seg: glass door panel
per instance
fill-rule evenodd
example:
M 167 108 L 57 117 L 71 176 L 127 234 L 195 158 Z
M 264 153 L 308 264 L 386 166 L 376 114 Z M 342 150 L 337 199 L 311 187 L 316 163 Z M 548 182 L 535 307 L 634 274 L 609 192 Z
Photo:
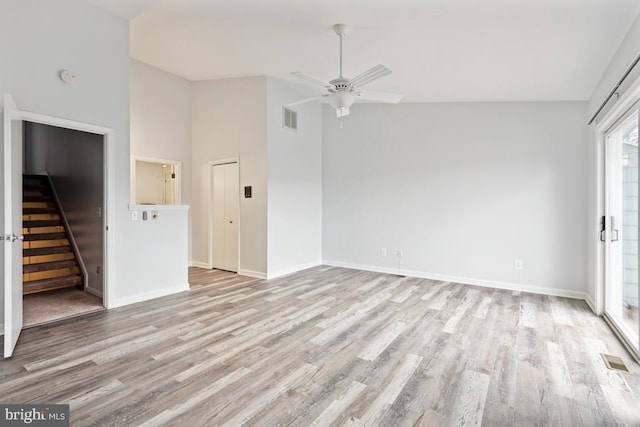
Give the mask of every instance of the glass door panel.
M 606 197 L 605 218 L 606 270 L 605 293 L 605 314 L 632 348 L 639 351 L 640 323 L 638 315 L 639 288 L 638 283 L 639 238 L 638 219 L 639 172 L 638 149 L 638 109 L 637 105 L 623 117 L 606 133 Z

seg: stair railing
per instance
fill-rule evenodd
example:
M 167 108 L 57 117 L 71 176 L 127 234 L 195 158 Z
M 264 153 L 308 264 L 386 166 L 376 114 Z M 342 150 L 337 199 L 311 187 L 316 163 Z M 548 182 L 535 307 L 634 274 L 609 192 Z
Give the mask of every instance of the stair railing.
M 88 276 L 86 268 L 78 247 L 65 214 L 51 177 L 46 171 L 44 174 L 47 178 L 52 192 L 53 198 L 65 229 L 65 233 L 74 254 L 80 270 L 83 283 L 83 289 L 86 289 L 88 285 Z

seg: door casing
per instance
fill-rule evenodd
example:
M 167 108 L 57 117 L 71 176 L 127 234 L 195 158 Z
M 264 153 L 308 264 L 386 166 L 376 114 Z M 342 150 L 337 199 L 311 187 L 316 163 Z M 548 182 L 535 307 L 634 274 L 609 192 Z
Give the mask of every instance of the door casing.
M 105 172 L 104 187 L 104 243 L 104 276 L 103 303 L 107 309 L 114 305 L 112 288 L 114 284 L 113 266 L 114 250 L 109 231 L 115 215 L 115 210 L 111 201 L 115 199 L 115 134 L 112 128 L 105 127 L 29 111 L 20 110 L 19 106 L 13 115 L 13 119 L 60 127 L 101 135 L 104 139 L 104 168 Z M 6 324 L 2 329 L 3 335 Z

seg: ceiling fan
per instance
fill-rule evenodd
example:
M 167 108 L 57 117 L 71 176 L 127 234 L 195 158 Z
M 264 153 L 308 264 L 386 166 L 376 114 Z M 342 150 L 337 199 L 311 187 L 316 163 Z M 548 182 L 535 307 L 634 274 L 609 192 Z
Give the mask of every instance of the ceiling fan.
M 344 24 L 336 24 L 332 27 L 340 39 L 340 76 L 328 82 L 323 81 L 306 73 L 298 72 L 291 73 L 291 75 L 303 79 L 308 82 L 325 89 L 328 93 L 296 101 L 285 105 L 287 107 L 313 101 L 328 102 L 336 111 L 337 117 L 343 117 L 349 114 L 351 105 L 357 99 L 389 103 L 398 103 L 403 95 L 382 92 L 378 92 L 362 90 L 360 88 L 376 80 L 391 74 L 391 70 L 380 64 L 350 79 L 343 76 L 343 39 L 347 32 L 347 26 Z

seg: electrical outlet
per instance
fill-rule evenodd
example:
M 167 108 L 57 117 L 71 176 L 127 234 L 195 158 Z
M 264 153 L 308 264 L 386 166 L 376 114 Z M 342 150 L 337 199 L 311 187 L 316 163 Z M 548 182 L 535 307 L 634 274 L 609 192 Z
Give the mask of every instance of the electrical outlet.
M 387 249 L 385 248 L 381 248 L 381 255 L 382 257 L 386 257 L 387 255 Z
M 521 259 L 515 259 L 514 262 L 514 269 L 518 271 L 523 270 L 523 260 Z
M 396 253 L 397 258 L 403 258 L 403 254 L 404 255 L 402 250 L 397 250 Z

